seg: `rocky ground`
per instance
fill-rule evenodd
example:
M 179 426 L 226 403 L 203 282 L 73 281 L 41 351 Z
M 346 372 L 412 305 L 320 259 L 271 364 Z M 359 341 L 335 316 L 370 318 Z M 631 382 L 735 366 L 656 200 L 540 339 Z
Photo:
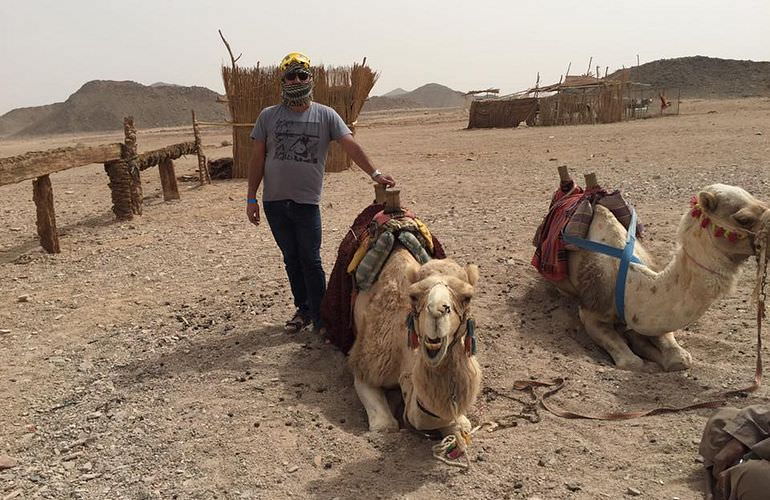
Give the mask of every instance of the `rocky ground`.
M 468 131 L 462 112 L 422 112 L 361 116 L 357 135 L 380 169 L 394 175 L 402 190 L 402 199 L 426 221 L 455 260 L 479 264 L 482 276 L 475 302 L 485 389 L 470 417 L 474 424 L 494 419 L 511 425 L 501 430 L 477 433 L 470 450 L 471 470 L 452 468 L 431 458 L 431 440 L 407 431 L 384 435 L 370 434 L 342 355 L 308 331 L 287 336 L 281 325 L 293 312 L 279 252 L 265 226 L 254 228 L 244 220 L 245 181 L 219 181 L 204 188 L 182 183 L 180 202 L 163 203 L 156 171 L 144 171 L 145 214 L 128 222 L 114 222 L 102 166 L 88 166 L 52 175 L 63 252 L 47 256 L 37 245 L 30 182 L 0 187 L 0 381 L 0 498 L 307 498 L 330 499 L 387 498 L 694 499 L 703 497 L 697 443 L 709 409 L 617 422 L 566 420 L 542 411 L 528 414 L 527 395 L 513 391 L 514 380 L 566 376 L 569 384 L 552 399 L 562 408 L 592 412 L 688 404 L 748 383 L 753 374 L 755 326 L 750 292 L 754 282 L 755 264 L 747 263 L 737 290 L 677 336 L 694 357 L 694 368 L 684 373 L 637 374 L 613 369 L 607 356 L 585 337 L 573 302 L 558 295 L 530 267 L 531 239 L 557 184 L 556 166 L 568 164 L 578 178 L 593 170 L 605 186 L 619 188 L 636 207 L 647 230 L 646 245 L 663 262 L 673 248 L 676 223 L 699 188 L 714 182 L 738 184 L 764 200 L 770 199 L 770 99 L 684 102 L 681 116 L 608 125 Z M 359 170 L 327 176 L 323 205 L 325 266 L 330 271 L 337 246 L 354 217 L 373 198 L 369 181 Z M 59 136 L 28 142 L 0 142 L 0 157 L 77 142 L 100 144 L 120 137 L 104 136 Z M 140 150 L 189 139 L 189 132 L 181 129 L 140 131 Z M 212 128 L 203 140 L 211 157 L 230 155 L 226 132 Z M 769 400 L 767 388 L 752 396 L 731 401 L 737 406 Z M 178 161 L 177 174 L 193 173 L 195 159 Z

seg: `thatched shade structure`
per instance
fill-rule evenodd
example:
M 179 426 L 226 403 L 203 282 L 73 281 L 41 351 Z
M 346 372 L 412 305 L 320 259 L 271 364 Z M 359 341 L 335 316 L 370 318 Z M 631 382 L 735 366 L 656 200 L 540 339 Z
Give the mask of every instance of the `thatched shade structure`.
M 468 128 L 507 128 L 516 127 L 522 122 L 526 122 L 530 123 L 534 117 L 537 110 L 537 98 L 519 98 L 517 99 L 494 99 L 478 100 L 472 101 L 470 107 Z
M 280 103 L 280 72 L 276 66 L 262 67 L 258 66 L 249 68 L 223 66 L 222 72 L 229 110 L 233 124 L 233 153 L 234 157 L 233 178 L 245 178 L 248 174 L 248 164 L 254 149 L 250 137 L 251 127 L 264 107 Z M 333 107 L 353 131 L 356 120 L 371 89 L 377 80 L 378 74 L 368 67 L 364 58 L 363 63 L 339 67 L 314 67 L 314 101 Z M 330 147 L 326 164 L 326 172 L 336 172 L 350 168 L 350 160 L 337 144 L 333 143 Z
M 672 100 L 667 97 L 674 91 L 678 97 L 678 89 L 654 88 L 650 85 L 630 81 L 628 72 L 623 71 L 609 77 L 600 78 L 589 75 L 567 76 L 564 80 L 552 85 L 540 86 L 498 98 L 485 98 L 471 102 L 468 128 L 516 127 L 523 121 L 530 126 L 541 126 L 610 123 L 633 119 L 675 114 L 679 113 L 679 99 Z M 475 94 L 482 91 L 472 91 L 466 95 Z

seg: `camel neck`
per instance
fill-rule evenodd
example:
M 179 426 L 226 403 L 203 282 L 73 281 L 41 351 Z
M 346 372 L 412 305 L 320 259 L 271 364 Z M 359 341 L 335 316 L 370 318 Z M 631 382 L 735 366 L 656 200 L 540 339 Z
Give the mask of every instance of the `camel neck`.
M 628 327 L 644 334 L 658 334 L 682 328 L 699 319 L 715 300 L 725 295 L 733 286 L 737 275 L 738 265 L 728 260 L 709 245 L 697 244 L 690 235 L 685 234 L 671 261 L 660 273 L 638 271 L 630 274 L 627 284 L 626 299 L 626 320 Z
M 445 359 L 438 367 L 432 368 L 423 363 L 421 357 L 416 362 L 413 374 L 413 380 L 417 398 L 435 413 L 445 418 L 466 413 L 473 403 L 480 388 L 480 369 L 474 356 L 466 356 L 462 341 L 458 341 L 447 354 Z

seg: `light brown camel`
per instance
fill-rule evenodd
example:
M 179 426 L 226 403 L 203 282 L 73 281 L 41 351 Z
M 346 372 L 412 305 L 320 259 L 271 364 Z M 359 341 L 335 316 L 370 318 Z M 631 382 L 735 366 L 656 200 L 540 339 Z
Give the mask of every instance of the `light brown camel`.
M 659 272 L 650 269 L 651 259 L 638 241 L 634 253 L 646 265 L 630 264 L 625 291 L 625 318 L 619 318 L 615 309 L 614 294 L 619 259 L 582 250 L 568 251 L 569 278 L 556 284 L 559 289 L 580 299 L 579 315 L 588 335 L 611 356 L 617 367 L 628 370 L 649 371 L 656 367 L 641 358 L 655 362 L 666 371 L 683 370 L 691 366 L 691 355 L 677 343 L 673 332 L 690 324 L 700 318 L 715 300 L 730 292 L 734 287 L 741 264 L 755 253 L 755 235 L 770 218 L 768 205 L 758 200 L 741 188 L 722 184 L 713 184 L 697 194 L 680 220 L 677 245 L 672 261 Z M 621 248 L 625 245 L 627 231 L 609 210 L 597 204 L 589 230 L 588 239 Z
M 397 246 L 384 265 L 379 277 L 372 287 L 358 295 L 354 308 L 356 339 L 349 356 L 349 364 L 353 372 L 355 389 L 366 410 L 370 431 L 397 431 L 400 425 L 390 410 L 384 389 L 400 387 L 405 404 L 404 417 L 417 430 L 440 430 L 444 436 L 454 434 L 463 449 L 462 432 L 470 432 L 470 423 L 465 415 L 474 402 L 480 390 L 481 370 L 470 348 L 473 332 L 469 326 L 471 300 L 478 277 L 478 268 L 473 264 L 464 268 L 449 259 L 434 259 L 421 266 L 405 248 Z M 407 322 L 411 312 L 414 318 L 411 339 Z

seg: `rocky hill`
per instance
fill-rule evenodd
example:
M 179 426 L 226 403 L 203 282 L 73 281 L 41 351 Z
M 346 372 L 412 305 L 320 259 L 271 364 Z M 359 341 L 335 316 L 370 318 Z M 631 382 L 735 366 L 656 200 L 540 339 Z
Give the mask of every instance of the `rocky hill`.
M 407 93 L 407 91 L 399 87 L 399 88 L 394 89 L 382 95 L 382 97 L 395 97 L 400 96 Z
M 429 83 L 409 92 L 397 93 L 394 96 L 393 93 L 403 89 L 397 89 L 382 96 L 370 98 L 363 107 L 363 111 L 375 111 L 391 109 L 430 108 L 461 107 L 465 105 L 465 99 L 462 93 L 440 84 L 434 83 Z
M 15 109 L 0 117 L 0 135 L 26 136 L 63 133 L 103 131 L 121 129 L 124 116 L 133 116 L 137 127 L 144 128 L 184 125 L 191 123 L 191 110 L 195 109 L 198 119 L 221 121 L 228 117 L 227 107 L 216 101 L 218 94 L 210 89 L 199 87 L 186 87 L 166 84 L 147 86 L 131 81 L 97 81 L 87 82 L 64 102 L 45 106 Z
M 9 136 L 15 134 L 39 121 L 43 120 L 61 107 L 65 103 L 55 103 L 55 104 L 33 107 L 16 108 L 0 116 L 0 137 Z
M 657 87 L 679 87 L 683 97 L 712 98 L 762 96 L 770 96 L 770 62 L 756 62 L 752 61 L 723 59 L 700 56 L 658 60 L 625 70 L 629 73 L 632 81 L 650 84 Z M 621 74 L 622 69 L 611 76 L 617 76 Z

